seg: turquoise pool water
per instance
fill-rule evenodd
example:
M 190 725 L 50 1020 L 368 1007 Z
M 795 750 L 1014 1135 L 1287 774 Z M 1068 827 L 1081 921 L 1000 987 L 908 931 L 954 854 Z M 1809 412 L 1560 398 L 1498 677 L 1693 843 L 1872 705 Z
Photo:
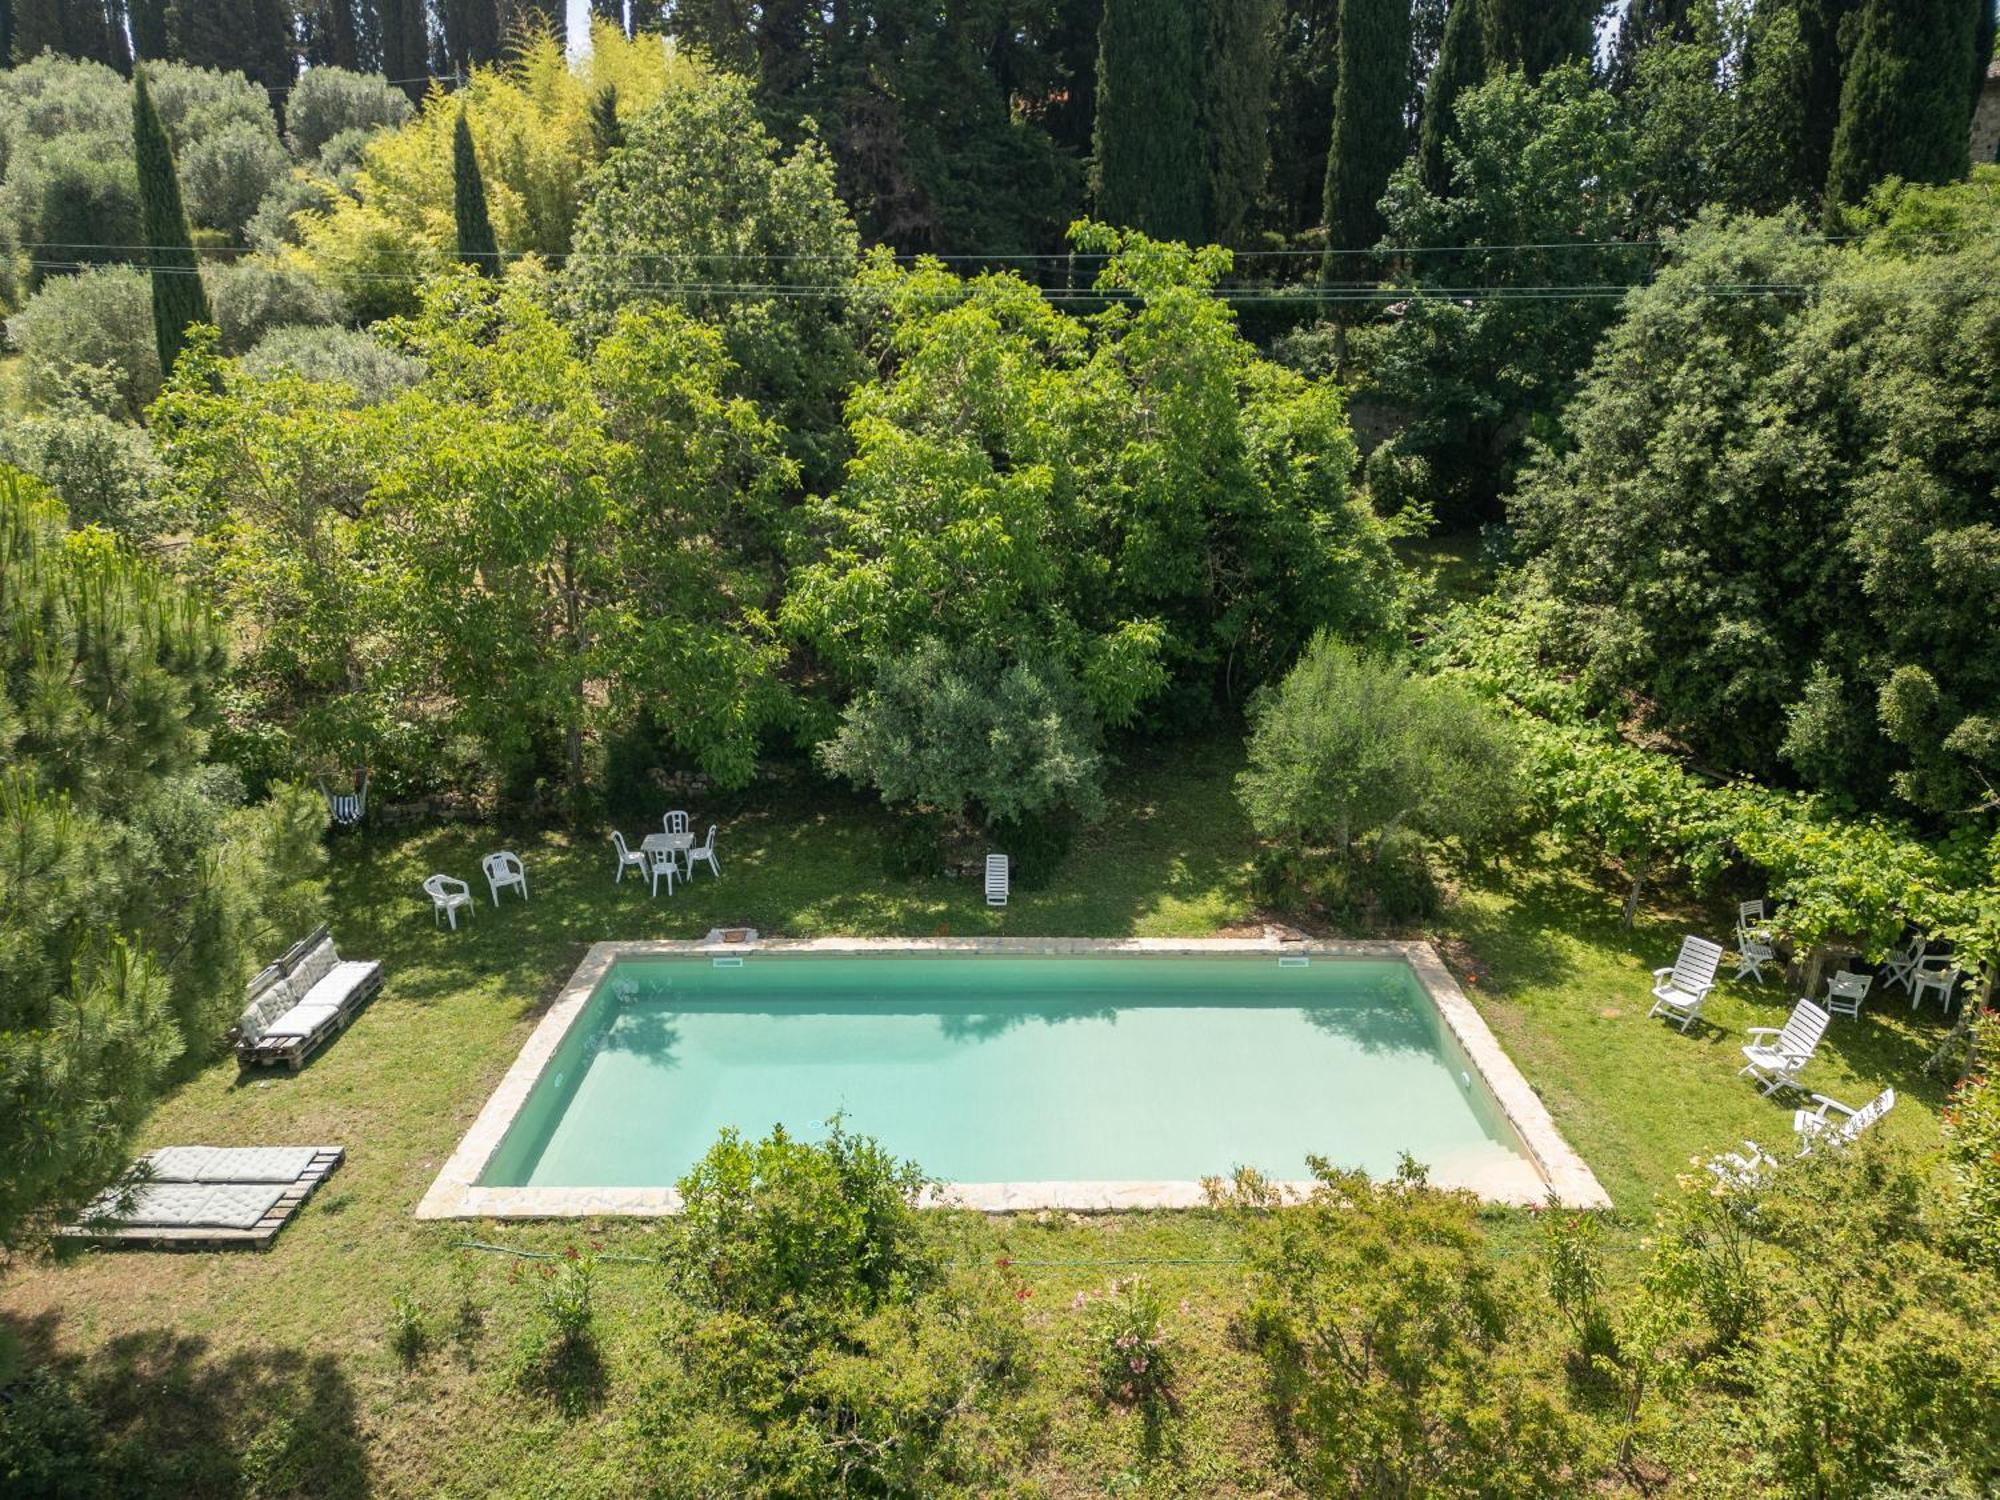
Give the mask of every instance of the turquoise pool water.
M 484 1186 L 643 1187 L 672 1185 L 728 1125 L 759 1136 L 774 1124 L 813 1137 L 833 1114 L 944 1180 L 965 1183 L 1188 1181 L 1248 1164 L 1283 1180 L 1307 1177 L 1307 1155 L 1386 1175 L 1405 1151 L 1463 1186 L 1489 1182 L 1517 1189 L 1535 1174 L 1478 1076 L 1464 1062 L 1421 984 L 1405 963 L 1326 959 L 1283 967 L 1274 956 L 796 956 L 753 953 L 727 967 L 703 957 L 617 962 L 567 1032 L 479 1179 Z

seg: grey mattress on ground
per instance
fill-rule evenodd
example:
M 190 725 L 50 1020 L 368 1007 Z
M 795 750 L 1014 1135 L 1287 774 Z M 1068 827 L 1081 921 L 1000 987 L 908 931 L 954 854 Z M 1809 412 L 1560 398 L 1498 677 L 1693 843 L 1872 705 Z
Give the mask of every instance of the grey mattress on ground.
M 292 1184 L 286 1183 L 216 1183 L 146 1182 L 134 1189 L 131 1204 L 121 1213 L 116 1189 L 101 1195 L 84 1215 L 84 1221 L 113 1218 L 125 1226 L 251 1229 L 264 1219 Z
M 150 1180 L 155 1183 L 245 1184 L 292 1183 L 305 1173 L 320 1147 L 244 1147 L 176 1146 L 156 1149 L 144 1158 Z

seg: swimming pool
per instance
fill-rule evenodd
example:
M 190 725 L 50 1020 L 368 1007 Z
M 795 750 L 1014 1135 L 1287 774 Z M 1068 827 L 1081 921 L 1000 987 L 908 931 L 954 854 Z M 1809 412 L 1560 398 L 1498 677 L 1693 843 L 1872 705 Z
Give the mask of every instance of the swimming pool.
M 977 1208 L 1170 1206 L 1200 1201 L 1199 1179 L 1247 1164 L 1282 1182 L 1308 1178 L 1308 1154 L 1386 1177 L 1405 1152 L 1430 1167 L 1433 1180 L 1508 1202 L 1602 1199 L 1602 1193 L 1425 945 L 1323 945 L 1310 951 L 1257 940 L 1190 945 L 1015 940 L 952 944 L 762 944 L 745 951 L 700 944 L 600 944 L 543 1022 L 419 1210 L 425 1217 L 673 1211 L 673 1185 L 729 1125 L 757 1137 L 776 1124 L 810 1138 L 834 1115 L 950 1184 L 953 1199 Z

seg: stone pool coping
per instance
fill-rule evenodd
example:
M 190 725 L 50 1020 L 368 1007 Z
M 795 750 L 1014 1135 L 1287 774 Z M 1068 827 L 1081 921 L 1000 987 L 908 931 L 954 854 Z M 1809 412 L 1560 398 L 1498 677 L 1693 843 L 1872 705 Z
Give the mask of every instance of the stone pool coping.
M 482 1186 L 477 1180 L 558 1047 L 603 977 L 617 960 L 733 954 L 975 954 L 1055 956 L 1092 954 L 1291 955 L 1335 959 L 1401 959 L 1415 972 L 1461 1051 L 1477 1070 L 1545 1187 L 1541 1194 L 1524 1194 L 1511 1185 L 1482 1195 L 1506 1202 L 1557 1201 L 1574 1208 L 1608 1209 L 1612 1202 L 1590 1169 L 1561 1135 L 1548 1111 L 1428 942 L 1292 940 L 1269 934 L 1263 938 L 1113 939 L 1002 937 L 906 939 L 849 938 L 602 942 L 592 946 L 503 1077 L 415 1210 L 417 1219 L 655 1217 L 678 1213 L 681 1201 L 674 1187 L 576 1188 Z M 1206 1202 L 1201 1183 L 1190 1181 L 1063 1182 L 950 1184 L 939 1201 L 987 1212 L 1047 1209 L 1086 1211 L 1194 1207 Z M 1433 1173 L 1433 1182 L 1482 1191 L 1482 1183 Z M 1312 1184 L 1285 1184 L 1300 1193 Z

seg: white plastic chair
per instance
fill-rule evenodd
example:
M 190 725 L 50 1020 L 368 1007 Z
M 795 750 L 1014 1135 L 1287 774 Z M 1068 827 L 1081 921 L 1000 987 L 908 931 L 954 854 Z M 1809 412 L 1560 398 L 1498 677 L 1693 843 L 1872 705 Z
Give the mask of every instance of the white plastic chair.
M 661 877 L 665 877 L 669 896 L 673 893 L 675 880 L 680 870 L 674 852 L 664 849 L 649 851 L 647 868 L 651 878 L 651 894 L 657 896 Z
M 670 834 L 681 834 L 688 833 L 690 829 L 689 815 L 684 811 L 676 810 L 667 812 L 662 818 L 663 830 Z
M 525 902 L 528 897 L 528 889 L 524 866 L 516 854 L 510 851 L 499 851 L 486 855 L 482 860 L 482 869 L 488 882 L 493 904 L 498 908 L 500 893 L 503 889 L 517 888 Z
M 647 861 L 644 853 L 631 850 L 626 843 L 621 832 L 615 830 L 610 834 L 618 861 L 614 883 L 622 882 L 623 873 L 628 868 L 637 868 L 642 879 L 646 876 Z
M 1684 1033 L 1699 1014 L 1703 1003 L 1714 987 L 1716 971 L 1723 953 L 1721 945 L 1690 934 L 1685 938 L 1674 966 L 1654 971 L 1655 984 L 1652 990 L 1655 1002 L 1648 1014 L 1649 1018 L 1662 1012 L 1680 1016 L 1680 1028 Z
M 1770 1041 L 1753 1041 L 1741 1047 L 1747 1063 L 1738 1074 L 1752 1076 L 1764 1084 L 1762 1091 L 1766 1096 L 1782 1086 L 1802 1088 L 1797 1076 L 1814 1055 L 1830 1019 L 1828 1012 L 1809 998 L 1801 998 L 1783 1028 L 1758 1027 L 1748 1028 L 1748 1036 L 1774 1038 Z
M 1769 922 L 1765 900 L 1761 899 L 1739 903 L 1738 915 L 1736 924 L 1739 935 L 1769 938 Z
M 1010 884 L 1010 862 L 1007 855 L 993 852 L 985 858 L 985 899 L 988 906 L 1003 907 L 1008 904 Z
M 1849 1145 L 1893 1108 L 1896 1101 L 1895 1089 L 1891 1086 L 1857 1110 L 1821 1094 L 1812 1094 L 1816 1108 L 1795 1110 L 1794 1127 L 1800 1141 L 1800 1155 L 1808 1154 L 1818 1144 Z M 1835 1111 L 1841 1117 L 1836 1120 L 1833 1116 Z
M 1921 962 L 1914 971 L 1912 989 L 1911 1010 L 1917 1009 L 1927 994 L 1936 994 L 1944 1011 L 1948 1014 L 1954 1002 L 1954 992 L 1964 972 L 1948 958 L 1933 958 Z
M 1858 1020 L 1861 1008 L 1869 992 L 1872 981 L 1871 976 L 1843 970 L 1827 978 L 1828 990 L 1823 1004 L 1830 1014 L 1844 1015 Z
M 1917 971 L 1923 964 L 1928 946 L 1927 940 L 1921 936 L 1913 936 L 1904 946 L 1891 952 L 1885 963 L 1887 971 L 1885 986 L 1898 985 L 1913 991 Z
M 687 876 L 691 881 L 693 868 L 697 862 L 704 862 L 708 864 L 714 877 L 719 878 L 719 865 L 715 852 L 716 825 L 709 825 L 704 843 L 698 846 L 692 846 L 685 851 L 686 870 Z
M 1738 930 L 1738 965 L 1734 977 L 1740 980 L 1747 977 L 1759 983 L 1763 982 L 1763 966 L 1777 961 L 1776 949 L 1768 940 L 1754 932 Z
M 423 888 L 433 901 L 434 926 L 441 916 L 448 921 L 451 929 L 455 931 L 457 912 L 462 909 L 470 914 L 473 904 L 469 886 L 461 880 L 439 873 L 426 878 L 422 883 Z

